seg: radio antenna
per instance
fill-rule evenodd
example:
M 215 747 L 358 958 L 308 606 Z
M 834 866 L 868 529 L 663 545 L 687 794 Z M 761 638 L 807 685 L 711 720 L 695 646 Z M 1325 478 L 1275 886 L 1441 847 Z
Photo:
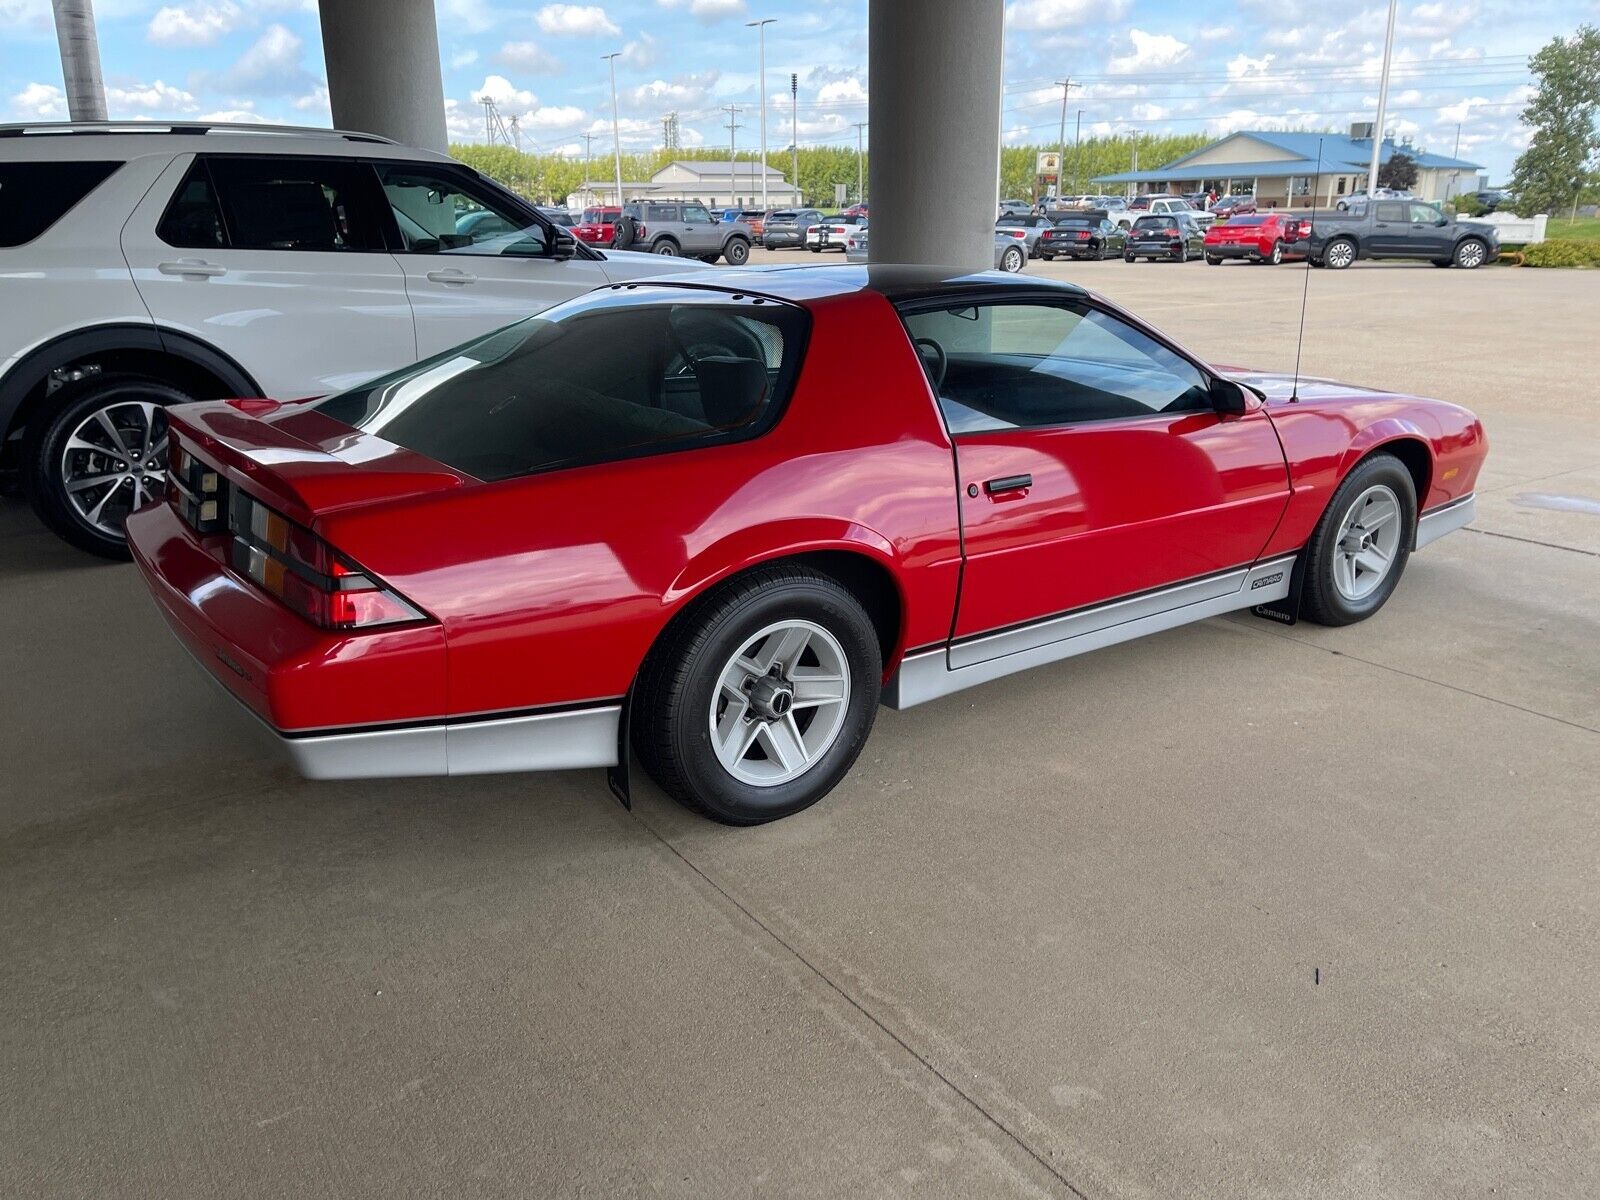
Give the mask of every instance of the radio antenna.
M 1304 273 L 1302 300 L 1297 343 L 1293 385 L 1290 400 L 1291 404 L 1298 402 L 1298 387 L 1300 379 L 1301 362 L 1309 287 L 1309 281 L 1312 271 L 1308 255 Z M 1308 246 L 1313 233 L 1317 209 L 1316 203 L 1322 156 L 1323 140 L 1319 137 L 1315 173 L 1312 178 L 1311 187 L 1312 191 L 1310 225 L 1305 232 Z

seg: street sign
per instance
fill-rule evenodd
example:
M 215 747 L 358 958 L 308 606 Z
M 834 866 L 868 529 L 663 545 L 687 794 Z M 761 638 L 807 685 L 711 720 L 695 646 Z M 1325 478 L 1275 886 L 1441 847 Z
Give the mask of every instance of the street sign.
M 1061 156 L 1059 152 L 1038 152 L 1036 174 L 1058 176 L 1061 168 Z

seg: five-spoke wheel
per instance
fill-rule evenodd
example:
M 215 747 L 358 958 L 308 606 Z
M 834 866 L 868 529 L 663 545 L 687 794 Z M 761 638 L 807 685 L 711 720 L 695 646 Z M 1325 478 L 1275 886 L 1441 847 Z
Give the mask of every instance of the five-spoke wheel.
M 1398 583 L 1414 543 L 1417 507 L 1415 484 L 1407 467 L 1391 454 L 1379 452 L 1368 457 L 1352 469 L 1331 500 L 1307 545 L 1302 610 L 1307 619 L 1326 625 L 1343 625 L 1364 619 L 1381 608 Z

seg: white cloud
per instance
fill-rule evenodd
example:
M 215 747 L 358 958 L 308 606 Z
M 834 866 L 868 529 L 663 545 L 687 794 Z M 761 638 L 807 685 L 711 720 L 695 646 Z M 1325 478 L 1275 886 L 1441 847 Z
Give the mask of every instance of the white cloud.
M 486 99 L 492 100 L 498 108 L 510 111 L 527 111 L 537 106 L 537 96 L 531 92 L 519 89 L 503 76 L 490 74 L 486 77 L 482 86 L 470 95 L 474 103 L 481 103 Z
M 634 109 L 648 108 L 653 111 L 665 107 L 676 107 L 682 109 L 705 107 L 712 98 L 714 87 L 720 75 L 714 70 L 693 75 L 679 76 L 670 81 L 657 79 L 629 90 L 626 99 L 627 106 Z
M 1151 34 L 1139 29 L 1131 29 L 1128 35 L 1134 47 L 1131 54 L 1113 57 L 1108 66 L 1110 72 L 1116 74 L 1130 74 L 1138 71 L 1159 69 L 1174 65 L 1188 56 L 1189 48 L 1187 44 L 1168 34 Z
M 62 89 L 50 84 L 30 82 L 22 90 L 11 97 L 11 103 L 14 109 L 25 117 L 50 119 L 66 117 L 65 97 Z
M 817 102 L 825 104 L 834 104 L 864 102 L 868 97 L 867 90 L 858 78 L 853 77 L 825 84 L 817 93 Z
M 654 38 L 649 33 L 641 33 L 637 39 L 626 43 L 620 56 L 623 66 L 638 70 L 644 70 L 654 65 L 657 57 L 657 46 Z
M 326 86 L 319 85 L 310 92 L 294 99 L 292 103 L 294 108 L 299 111 L 308 112 L 329 113 L 331 108 L 329 93 Z
M 1097 26 L 1121 16 L 1128 6 L 1126 0 L 1014 0 L 1006 8 L 1006 24 L 1008 29 L 1027 31 L 1045 31 L 1076 27 L 1089 23 Z
M 214 0 L 210 2 L 181 6 L 175 5 L 160 8 L 152 18 L 147 29 L 147 40 L 162 45 L 187 46 L 202 46 L 211 45 L 241 25 L 245 19 L 245 12 L 232 0 Z
M 583 124 L 588 115 L 584 109 L 574 106 L 544 106 L 526 115 L 523 119 L 523 124 L 542 134 L 552 134 L 567 133 Z
M 449 60 L 450 69 L 460 69 L 478 62 L 479 52 L 475 49 L 466 49 L 452 54 Z
M 660 7 L 671 9 L 686 8 L 689 13 L 700 20 L 710 23 L 726 18 L 745 15 L 746 11 L 745 0 L 657 0 Z
M 1270 53 L 1255 59 L 1241 52 L 1226 64 L 1227 76 L 1233 80 L 1239 80 L 1254 75 L 1258 76 L 1267 72 L 1276 56 Z
M 147 112 L 192 112 L 196 107 L 195 98 L 190 92 L 166 84 L 158 78 L 151 84 L 134 84 L 128 87 L 106 86 L 106 95 L 109 113 L 114 114 L 127 109 L 141 110 Z
M 258 39 L 242 54 L 228 74 L 229 81 L 235 86 L 254 84 L 289 75 L 299 76 L 302 40 L 283 25 L 275 24 L 268 27 Z
M 560 3 L 546 5 L 537 12 L 536 20 L 539 27 L 544 33 L 556 35 L 591 36 L 605 35 L 612 36 L 620 34 L 620 28 L 610 20 L 603 8 L 595 5 L 577 5 Z
M 198 119 L 203 122 L 211 123 L 258 124 L 269 123 L 266 118 L 251 109 L 239 108 L 204 113 Z
M 539 72 L 554 73 L 561 70 L 562 64 L 558 58 L 534 41 L 516 41 L 503 44 L 493 57 L 496 63 L 513 69 Z

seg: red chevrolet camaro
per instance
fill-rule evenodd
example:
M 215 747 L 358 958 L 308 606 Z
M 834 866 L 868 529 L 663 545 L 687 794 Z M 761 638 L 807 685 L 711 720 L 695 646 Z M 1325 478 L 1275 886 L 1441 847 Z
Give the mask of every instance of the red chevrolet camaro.
M 747 825 L 795 813 L 835 787 L 860 752 L 880 703 L 904 708 L 1044 663 L 1234 609 L 1339 626 L 1372 615 L 1388 600 L 1413 550 L 1468 522 L 1486 443 L 1479 421 L 1456 405 L 1362 388 L 1213 368 L 1120 308 L 1074 286 L 993 272 L 955 278 L 901 267 L 714 271 L 605 288 L 350 392 L 308 402 L 214 401 L 173 408 L 169 498 L 130 517 L 127 531 L 137 562 L 169 625 L 207 671 L 272 730 L 304 773 L 325 779 L 609 766 L 623 795 L 634 756 L 670 795 L 719 820 Z
M 1219 266 L 1224 259 L 1235 258 L 1277 266 L 1287 258 L 1305 258 L 1309 241 L 1310 220 L 1276 212 L 1236 215 L 1215 224 L 1205 232 L 1203 253 L 1208 264 Z

